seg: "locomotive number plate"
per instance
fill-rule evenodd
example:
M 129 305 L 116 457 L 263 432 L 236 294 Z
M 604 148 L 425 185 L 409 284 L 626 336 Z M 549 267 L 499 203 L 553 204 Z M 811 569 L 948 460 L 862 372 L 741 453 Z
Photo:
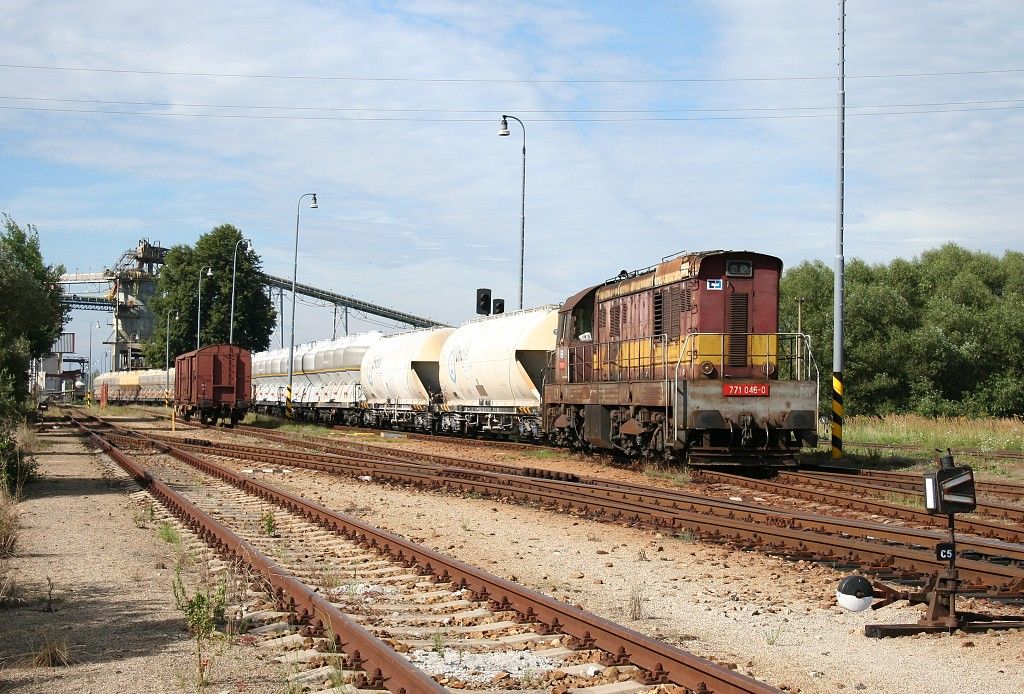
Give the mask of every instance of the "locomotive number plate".
M 770 387 L 768 383 L 746 383 L 740 384 L 722 383 L 722 392 L 723 396 L 770 396 Z

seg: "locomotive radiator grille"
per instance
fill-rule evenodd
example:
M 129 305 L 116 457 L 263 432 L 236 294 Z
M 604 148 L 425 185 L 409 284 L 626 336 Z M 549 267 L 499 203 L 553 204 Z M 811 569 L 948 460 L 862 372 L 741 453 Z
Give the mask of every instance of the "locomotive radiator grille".
M 728 321 L 730 337 L 728 351 L 728 366 L 733 367 L 743 367 L 748 365 L 748 346 L 747 342 L 748 324 L 748 294 L 731 294 L 729 304 L 729 314 Z

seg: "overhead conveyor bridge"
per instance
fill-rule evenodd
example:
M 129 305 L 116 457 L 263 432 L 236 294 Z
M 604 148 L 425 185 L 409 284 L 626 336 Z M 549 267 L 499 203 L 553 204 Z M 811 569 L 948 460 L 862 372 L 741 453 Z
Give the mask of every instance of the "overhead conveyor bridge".
M 439 327 L 452 327 L 431 319 L 417 316 L 374 304 L 326 290 L 296 282 L 295 287 L 296 293 L 312 298 L 317 299 L 342 307 L 381 317 L 418 328 Z M 292 287 L 292 281 L 287 279 L 261 273 L 262 280 L 268 286 L 291 291 Z

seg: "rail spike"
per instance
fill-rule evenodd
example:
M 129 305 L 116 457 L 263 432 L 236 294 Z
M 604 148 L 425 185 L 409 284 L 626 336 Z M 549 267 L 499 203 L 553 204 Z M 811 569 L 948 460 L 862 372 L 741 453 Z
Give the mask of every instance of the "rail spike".
M 641 669 L 637 676 L 642 683 L 648 685 L 655 685 L 668 683 L 668 674 L 664 669 L 661 663 L 657 663 L 652 669 L 648 670 Z

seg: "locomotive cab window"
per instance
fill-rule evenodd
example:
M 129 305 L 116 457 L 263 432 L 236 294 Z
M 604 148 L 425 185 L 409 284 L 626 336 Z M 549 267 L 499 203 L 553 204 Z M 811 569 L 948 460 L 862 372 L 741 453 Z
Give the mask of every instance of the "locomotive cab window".
M 593 309 L 591 305 L 586 307 L 577 307 L 573 312 L 573 335 L 576 339 L 587 341 L 592 340 L 593 322 Z
M 726 275 L 730 277 L 752 277 L 753 271 L 753 266 L 752 261 L 746 260 L 729 260 L 726 265 Z

